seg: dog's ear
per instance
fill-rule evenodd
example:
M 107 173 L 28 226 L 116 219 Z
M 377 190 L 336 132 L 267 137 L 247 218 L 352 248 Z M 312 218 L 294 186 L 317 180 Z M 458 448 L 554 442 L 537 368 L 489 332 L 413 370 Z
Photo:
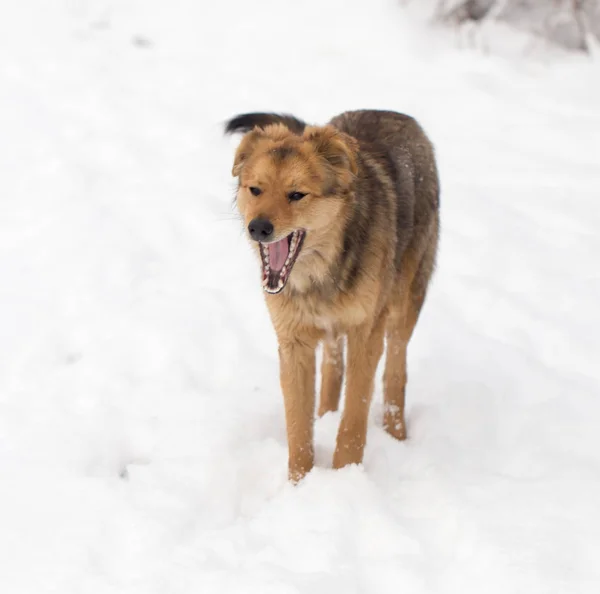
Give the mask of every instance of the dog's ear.
M 345 187 L 349 186 L 353 179 L 358 172 L 357 159 L 359 148 L 358 142 L 352 137 L 329 125 L 320 127 L 311 127 L 307 128 L 304 134 L 304 139 L 310 142 L 316 154 L 326 162 L 332 169 L 339 182 L 341 182 Z
M 232 176 L 237 177 L 239 176 L 244 165 L 247 160 L 252 153 L 258 142 L 264 135 L 264 131 L 259 128 L 256 128 L 245 135 L 242 139 L 237 149 L 232 170 Z

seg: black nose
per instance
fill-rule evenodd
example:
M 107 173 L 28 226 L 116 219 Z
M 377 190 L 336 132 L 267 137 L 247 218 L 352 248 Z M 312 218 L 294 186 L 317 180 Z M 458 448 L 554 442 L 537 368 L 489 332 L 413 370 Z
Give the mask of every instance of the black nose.
M 255 218 L 250 222 L 248 226 L 248 230 L 250 235 L 254 240 L 263 242 L 267 241 L 271 238 L 273 234 L 274 228 L 272 224 L 268 219 L 262 218 Z

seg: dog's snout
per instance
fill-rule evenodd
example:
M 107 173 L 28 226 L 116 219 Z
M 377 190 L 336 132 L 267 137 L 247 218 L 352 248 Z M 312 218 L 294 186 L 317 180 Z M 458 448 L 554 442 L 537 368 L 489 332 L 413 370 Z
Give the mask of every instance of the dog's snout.
M 274 228 L 272 224 L 268 219 L 259 217 L 254 219 L 249 223 L 248 228 L 249 233 L 252 238 L 257 241 L 264 242 L 270 240 L 273 234 Z

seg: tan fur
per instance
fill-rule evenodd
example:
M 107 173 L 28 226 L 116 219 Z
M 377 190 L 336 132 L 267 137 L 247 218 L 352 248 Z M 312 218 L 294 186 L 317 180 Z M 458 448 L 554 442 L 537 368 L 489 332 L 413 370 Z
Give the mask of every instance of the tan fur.
M 344 371 L 344 341 L 342 336 L 336 336 L 330 333 L 325 338 L 323 342 L 323 356 L 321 370 L 321 385 L 318 415 L 322 416 L 328 412 L 333 412 L 338 410 Z
M 296 134 L 282 124 L 272 124 L 249 132 L 244 136 L 235 156 L 233 174 L 239 177 L 237 205 L 246 225 L 256 217 L 266 217 L 272 222 L 278 239 L 299 228 L 306 229 L 304 244 L 284 290 L 276 295 L 265 294 L 267 307 L 279 342 L 280 380 L 284 398 L 289 451 L 289 477 L 294 481 L 301 479 L 313 466 L 313 428 L 315 405 L 315 348 L 323 340 L 322 377 L 318 415 L 337 410 L 344 371 L 344 337 L 347 347 L 345 407 L 342 415 L 333 462 L 335 468 L 362 462 L 367 432 L 367 420 L 374 387 L 374 376 L 387 339 L 387 352 L 384 377 L 384 428 L 398 440 L 407 437 L 405 420 L 406 350 L 425 297 L 425 292 L 434 262 L 438 232 L 437 213 L 424 225 L 410 227 L 399 267 L 397 261 L 398 243 L 403 237 L 389 221 L 395 218 L 399 202 L 397 186 L 386 172 L 382 163 L 362 149 L 357 139 L 333 126 L 309 127 Z M 377 178 L 382 215 L 374 211 L 368 223 L 374 226 L 361 250 L 360 270 L 355 282 L 342 290 L 334 274 L 353 213 L 360 205 L 360 180 L 367 175 Z M 308 194 L 302 201 L 292 203 L 285 197 L 294 190 Z M 261 187 L 263 193 L 257 198 L 248 191 L 253 186 Z

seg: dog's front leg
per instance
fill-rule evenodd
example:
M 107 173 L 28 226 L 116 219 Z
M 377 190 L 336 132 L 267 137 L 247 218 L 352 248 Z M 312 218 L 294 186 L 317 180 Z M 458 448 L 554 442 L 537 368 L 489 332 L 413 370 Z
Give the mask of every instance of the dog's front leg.
M 374 385 L 374 378 L 378 363 L 383 351 L 385 320 L 385 316 L 381 315 L 373 326 L 362 326 L 348 332 L 348 341 L 347 376 L 345 406 L 337 438 L 337 442 L 333 462 L 333 468 L 340 468 L 349 464 L 358 464 L 362 462 L 366 440 L 368 416 Z
M 315 399 L 315 354 L 316 342 L 293 339 L 283 339 L 279 338 L 280 378 L 284 398 L 289 454 L 288 468 L 290 481 L 296 482 L 303 478 L 313 467 L 314 461 L 313 431 Z

